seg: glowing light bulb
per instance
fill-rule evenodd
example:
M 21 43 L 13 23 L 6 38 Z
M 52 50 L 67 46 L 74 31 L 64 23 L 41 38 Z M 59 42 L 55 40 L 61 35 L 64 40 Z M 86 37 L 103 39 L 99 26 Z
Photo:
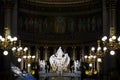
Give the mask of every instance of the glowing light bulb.
M 102 59 L 100 58 L 97 59 L 98 62 L 102 62 Z
M 116 38 L 116 36 L 112 36 L 112 39 L 115 40 Z
M 91 50 L 94 51 L 95 49 L 95 47 L 92 47 Z
M 16 49 L 16 47 L 14 47 L 13 46 L 12 51 L 15 51 Z
M 29 67 L 32 65 L 30 64 L 26 65 Z
M 84 56 L 85 60 L 88 56 L 86 56 L 88 55 Z
M 18 58 L 18 62 L 21 62 L 21 58 Z
M 98 47 L 97 50 L 100 51 L 101 49 L 101 47 Z
M 110 55 L 115 55 L 115 51 L 111 50 L 113 51 L 110 51 Z
M 119 35 L 118 40 L 120 43 L 120 37 Z
M 104 47 L 103 50 L 106 51 L 107 49 L 107 47 Z
M 107 36 L 104 36 L 102 39 L 102 41 L 106 41 L 107 40 Z
M 3 53 L 5 56 L 8 55 L 8 51 L 4 51 Z
M 89 67 L 92 67 L 92 63 L 91 64 L 90 62 Z

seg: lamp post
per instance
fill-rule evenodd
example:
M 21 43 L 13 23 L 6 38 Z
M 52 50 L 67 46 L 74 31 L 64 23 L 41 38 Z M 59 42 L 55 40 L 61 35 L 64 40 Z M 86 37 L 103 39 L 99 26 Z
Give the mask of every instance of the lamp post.
M 3 54 L 6 55 L 8 55 L 8 50 L 13 47 L 16 43 L 17 39 L 17 37 L 12 37 L 9 35 L 9 31 L 8 27 L 5 27 L 4 30 L 4 36 L 3 38 L 0 34 L 0 48 L 4 50 Z

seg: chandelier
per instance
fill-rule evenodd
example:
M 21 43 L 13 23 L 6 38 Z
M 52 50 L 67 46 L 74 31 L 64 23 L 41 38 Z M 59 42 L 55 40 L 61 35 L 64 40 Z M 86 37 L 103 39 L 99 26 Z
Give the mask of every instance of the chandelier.
M 5 27 L 4 30 L 4 36 L 3 38 L 0 34 L 0 48 L 4 50 L 3 54 L 6 55 L 8 55 L 8 50 L 13 47 L 16 43 L 17 39 L 17 37 L 12 37 L 9 35 L 9 31 L 8 27 Z
M 103 46 L 107 47 L 110 52 L 111 55 L 115 55 L 115 50 L 119 49 L 120 47 L 120 35 L 117 39 L 117 36 L 114 35 L 115 32 L 114 27 L 111 27 L 110 30 L 110 37 L 108 38 L 107 36 L 103 36 L 102 38 L 103 44 Z
M 20 59 L 24 56 L 22 55 L 25 55 L 28 49 L 27 47 L 22 47 L 21 45 L 21 41 L 20 39 L 17 47 L 13 47 L 12 49 L 13 55 L 16 55 L 14 56 L 18 57 L 18 62 L 21 62 L 22 59 Z

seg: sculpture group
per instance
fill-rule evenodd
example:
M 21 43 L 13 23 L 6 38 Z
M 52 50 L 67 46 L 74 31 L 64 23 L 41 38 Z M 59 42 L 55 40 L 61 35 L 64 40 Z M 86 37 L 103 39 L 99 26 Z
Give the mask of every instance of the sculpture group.
M 75 60 L 74 59 L 73 64 L 74 65 L 70 66 L 70 57 L 69 58 L 68 53 L 64 53 L 61 48 L 62 47 L 59 47 L 56 53 L 50 56 L 49 60 L 50 64 L 50 68 L 48 65 L 45 61 L 46 60 L 39 60 L 40 70 L 42 73 L 48 72 L 49 67 L 50 69 L 50 71 L 53 72 L 61 73 L 61 75 L 63 71 L 66 72 L 68 72 L 71 66 L 71 68 L 72 70 L 70 71 L 76 73 L 80 71 L 80 69 L 81 61 L 77 60 Z
M 70 62 L 70 58 L 67 53 L 64 53 L 61 48 L 60 46 L 56 53 L 51 56 L 49 60 L 52 70 L 53 71 L 59 72 L 66 71 L 68 66 Z

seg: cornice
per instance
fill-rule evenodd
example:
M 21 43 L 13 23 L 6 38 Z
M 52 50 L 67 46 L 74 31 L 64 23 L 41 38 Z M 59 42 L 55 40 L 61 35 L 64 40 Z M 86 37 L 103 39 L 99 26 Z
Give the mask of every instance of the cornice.
M 62 8 L 62 7 L 78 7 L 79 6 L 93 5 L 93 4 L 96 4 L 101 2 L 101 0 L 96 0 L 94 1 L 94 0 L 78 0 L 78 1 L 75 0 L 75 1 L 72 2 L 68 1 L 68 2 L 58 2 L 58 3 L 54 4 L 55 2 L 54 1 L 48 2 L 48 4 L 47 4 L 47 1 L 44 1 L 44 0 L 20 0 L 20 4 L 24 5 L 25 4 L 25 5 L 38 6 L 38 7 L 46 7 L 46 8 L 48 7 L 49 8 L 49 7 L 52 7 L 55 8 L 56 7 L 58 8 L 58 7 L 61 7 Z M 76 2 L 75 1 L 76 1 Z M 45 2 L 46 2 L 46 3 Z M 60 4 L 61 3 L 61 4 Z
M 22 40 L 26 43 L 41 44 L 59 44 L 57 45 L 68 44 L 66 45 L 71 44 L 76 44 L 85 43 L 91 41 L 97 40 L 98 38 L 97 32 L 93 32 L 89 33 L 83 33 L 85 34 L 81 33 L 82 34 L 78 33 L 80 34 L 68 35 L 63 34 L 55 35 L 57 34 L 53 35 L 47 35 L 43 34 L 42 36 L 42 34 L 38 36 L 37 34 L 36 36 L 34 35 L 24 34 L 24 33 L 20 35 L 18 36 L 20 36 L 20 40 Z M 89 37 L 86 37 L 87 36 Z
M 19 9 L 20 12 L 24 14 L 32 14 L 37 15 L 50 16 L 60 15 L 65 16 L 63 15 L 67 16 L 65 15 L 69 16 L 70 14 L 70 16 L 75 15 L 73 16 L 78 15 L 82 15 L 85 14 L 83 15 L 88 14 L 90 15 L 91 14 L 100 13 L 102 9 L 100 8 L 92 10 L 81 11 L 71 12 L 72 13 L 66 12 L 58 12 L 60 13 L 56 12 L 48 12 L 50 13 L 46 12 L 34 11 L 26 9 L 21 9 L 23 8 Z
M 58 15 L 61 14 L 59 15 L 63 14 L 64 15 L 69 14 L 67 15 L 71 14 L 75 14 L 73 15 L 78 14 L 84 13 L 83 14 L 87 12 L 89 13 L 94 12 L 92 13 L 96 12 L 94 13 L 99 12 L 102 10 L 102 5 L 100 1 L 93 1 L 95 2 L 80 4 L 70 5 L 64 6 L 66 5 L 62 6 L 51 5 L 47 5 L 35 4 L 25 2 L 21 2 L 19 6 L 19 11 L 22 12 L 28 13 L 26 12 L 30 13 L 41 14 L 46 15 L 50 14 L 49 15 L 53 14 L 51 15 L 55 14 L 53 15 L 58 14 Z
M 91 44 L 97 41 L 97 39 L 94 39 L 87 41 L 82 42 L 78 41 L 66 41 L 60 42 L 62 41 L 35 41 L 22 39 L 24 45 L 28 45 L 39 46 L 45 46 L 43 45 L 52 46 L 63 46 L 61 45 L 67 46 L 71 46 L 75 45 L 78 46 L 85 45 L 88 44 L 86 45 Z
M 54 5 L 52 4 L 57 5 L 61 5 L 74 4 L 83 3 L 93 1 L 91 0 L 27 0 L 27 1 L 36 3 L 45 4 L 51 4 Z

